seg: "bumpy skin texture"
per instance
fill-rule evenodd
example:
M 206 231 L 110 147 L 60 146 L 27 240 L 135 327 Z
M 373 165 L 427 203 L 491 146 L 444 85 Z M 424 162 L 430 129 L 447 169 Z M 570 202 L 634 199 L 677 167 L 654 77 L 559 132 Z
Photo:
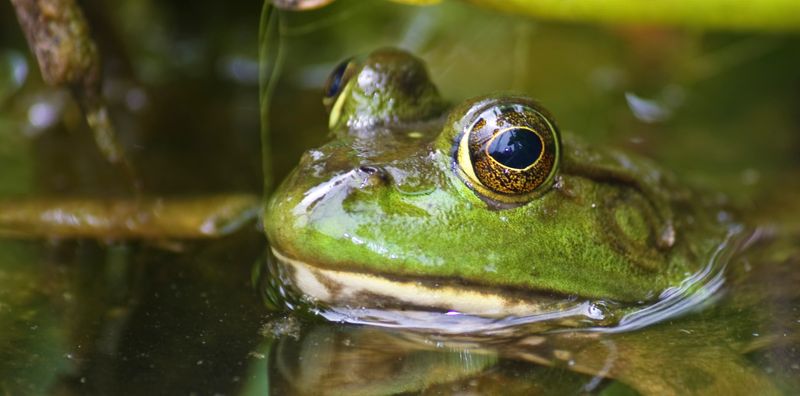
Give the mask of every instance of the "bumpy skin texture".
M 332 122 L 330 126 L 337 136 L 350 135 L 362 135 L 368 139 L 377 129 L 405 124 L 412 124 L 442 114 L 445 107 L 423 64 L 406 53 L 395 49 L 388 48 L 373 52 L 360 66 L 355 74 L 343 88 L 340 99 L 340 106 L 331 116 Z
M 342 112 L 333 132 L 336 139 L 306 153 L 295 171 L 281 185 L 266 208 L 266 232 L 273 247 L 283 255 L 321 268 L 373 273 L 393 279 L 418 281 L 426 284 L 473 285 L 511 294 L 573 296 L 631 302 L 656 299 L 661 292 L 703 267 L 726 234 L 727 225 L 716 221 L 716 212 L 703 198 L 680 186 L 649 161 L 616 151 L 595 149 L 570 136 L 564 136 L 557 176 L 526 202 L 509 204 L 481 195 L 463 176 L 455 155 L 457 142 L 477 111 L 500 102 L 521 102 L 539 106 L 525 97 L 501 95 L 472 99 L 444 112 L 435 87 L 426 78 L 402 79 L 393 73 L 424 69 L 421 62 L 409 54 L 393 50 L 370 55 L 344 91 Z M 360 81 L 364 72 L 384 84 L 368 96 Z M 392 84 L 403 80 L 403 89 Z M 413 91 L 423 96 L 408 98 Z M 408 87 L 409 80 L 421 87 Z

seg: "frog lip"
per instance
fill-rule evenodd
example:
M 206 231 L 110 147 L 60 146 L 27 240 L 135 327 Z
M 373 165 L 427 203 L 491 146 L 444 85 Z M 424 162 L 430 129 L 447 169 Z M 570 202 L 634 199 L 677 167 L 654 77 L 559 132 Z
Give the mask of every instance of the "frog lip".
M 497 287 L 429 282 L 418 280 L 394 278 L 372 273 L 324 268 L 301 260 L 288 257 L 272 247 L 272 252 L 277 261 L 282 267 L 286 280 L 294 287 L 307 296 L 326 305 L 368 308 L 450 312 L 487 317 L 527 316 L 563 310 L 576 305 L 575 299 L 563 299 L 544 295 L 532 291 L 526 296 Z

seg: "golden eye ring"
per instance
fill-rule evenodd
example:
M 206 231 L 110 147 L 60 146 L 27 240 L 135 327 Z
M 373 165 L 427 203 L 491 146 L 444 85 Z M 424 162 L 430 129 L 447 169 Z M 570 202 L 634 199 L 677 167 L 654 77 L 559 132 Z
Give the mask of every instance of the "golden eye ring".
M 546 111 L 533 101 L 522 98 L 507 98 L 484 104 L 482 108 L 474 113 L 457 142 L 456 160 L 460 174 L 467 184 L 481 196 L 502 203 L 523 203 L 529 201 L 545 191 L 551 185 L 557 171 L 560 157 L 560 135 L 555 123 Z
M 346 96 L 346 92 L 350 87 L 349 82 L 357 72 L 358 66 L 355 59 L 351 57 L 340 62 L 333 70 L 326 80 L 323 91 L 323 104 L 330 115 L 330 124 L 333 126 L 340 115 L 343 102 L 341 99 Z

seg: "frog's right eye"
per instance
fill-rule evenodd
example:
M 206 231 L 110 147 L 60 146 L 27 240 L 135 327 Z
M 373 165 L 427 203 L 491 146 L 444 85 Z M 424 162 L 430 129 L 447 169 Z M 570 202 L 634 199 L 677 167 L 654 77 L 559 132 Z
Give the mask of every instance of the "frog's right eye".
M 348 58 L 337 65 L 328 78 L 325 84 L 324 91 L 323 103 L 328 111 L 331 112 L 337 100 L 349 81 L 355 73 L 356 66 L 354 62 L 353 58 Z
M 481 196 L 502 203 L 525 203 L 551 186 L 558 167 L 560 150 L 560 138 L 558 130 L 548 113 L 534 102 L 523 98 L 516 97 L 493 101 L 476 111 L 456 144 L 456 161 L 462 177 L 468 185 Z

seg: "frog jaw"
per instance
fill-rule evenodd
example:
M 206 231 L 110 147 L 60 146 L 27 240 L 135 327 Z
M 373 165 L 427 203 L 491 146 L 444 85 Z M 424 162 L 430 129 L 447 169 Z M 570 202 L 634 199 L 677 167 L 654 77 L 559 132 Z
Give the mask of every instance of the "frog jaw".
M 556 298 L 528 293 L 525 297 L 517 296 L 512 293 L 504 293 L 504 289 L 457 284 L 443 284 L 439 282 L 427 282 L 416 279 L 401 279 L 364 272 L 330 269 L 322 268 L 306 262 L 288 257 L 272 247 L 272 252 L 278 263 L 285 270 L 287 281 L 305 295 L 325 305 L 357 307 L 364 306 L 393 309 L 414 309 L 465 314 L 486 317 L 528 316 L 563 310 L 576 304 L 573 300 Z

